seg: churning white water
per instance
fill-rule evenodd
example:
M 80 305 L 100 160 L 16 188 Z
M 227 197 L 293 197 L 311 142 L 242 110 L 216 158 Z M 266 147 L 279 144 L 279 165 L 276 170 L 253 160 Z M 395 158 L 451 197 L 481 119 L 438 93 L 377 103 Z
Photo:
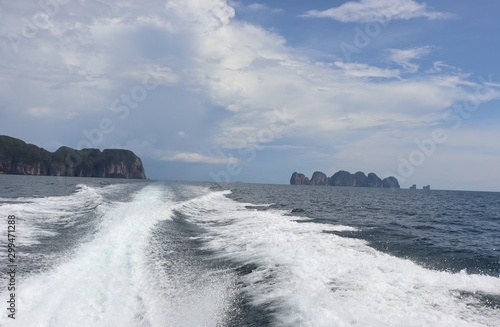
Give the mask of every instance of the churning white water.
M 9 319 L 5 312 L 0 317 L 0 326 L 212 326 L 253 325 L 245 321 L 249 316 L 233 320 L 243 310 L 266 315 L 267 326 L 498 326 L 500 315 L 497 307 L 485 305 L 481 301 L 489 296 L 500 296 L 500 279 L 492 276 L 445 272 L 426 269 L 410 261 L 377 251 L 362 240 L 342 237 L 334 232 L 355 230 L 351 227 L 315 222 L 306 218 L 287 216 L 285 210 L 257 210 L 227 198 L 230 191 L 214 191 L 202 186 L 184 186 L 156 183 L 145 186 L 130 197 L 118 198 L 123 186 L 114 185 L 98 188 L 81 185 L 76 193 L 68 196 L 37 198 L 19 198 L 3 202 L 2 210 L 19 216 L 17 245 L 26 252 L 20 253 L 19 266 L 23 268 L 16 286 L 16 320 Z M 6 278 L 2 278 L 0 299 L 7 299 Z
M 190 276 L 201 272 L 185 270 L 182 276 L 175 278 L 175 283 L 170 283 L 171 278 L 161 270 L 161 261 L 154 261 L 154 252 L 169 251 L 164 248 L 152 248 L 151 235 L 157 223 L 170 219 L 174 203 L 169 200 L 169 190 L 161 185 L 146 186 L 128 203 L 100 204 L 101 218 L 96 220 L 95 233 L 85 242 L 72 251 L 58 264 L 41 273 L 23 277 L 19 280 L 16 295 L 17 307 L 16 320 L 9 319 L 5 313 L 0 316 L 0 326 L 186 326 L 217 326 L 223 318 L 231 300 L 231 281 L 227 278 L 221 278 L 206 285 L 189 284 Z M 50 198 L 39 210 L 50 211 L 56 216 L 46 217 L 45 226 L 50 226 L 57 217 L 56 212 L 74 210 L 81 203 L 51 202 Z M 31 228 L 29 223 L 18 226 L 18 230 L 32 230 L 19 241 L 26 245 L 34 244 L 37 235 L 43 235 L 43 223 L 31 221 Z M 81 198 L 82 194 L 77 194 L 73 200 Z M 0 298 L 7 298 L 7 294 L 1 293 Z
M 454 274 L 425 269 L 408 260 L 401 259 L 376 251 L 361 240 L 345 238 L 329 233 L 333 231 L 352 230 L 352 227 L 314 223 L 284 215 L 285 211 L 271 210 L 248 210 L 245 204 L 235 202 L 225 197 L 230 191 L 222 191 L 192 200 L 179 209 L 193 220 L 210 230 L 206 246 L 220 257 L 229 258 L 243 264 L 255 264 L 255 269 L 243 277 L 245 291 L 250 294 L 255 305 L 264 305 L 274 312 L 275 324 L 281 326 L 444 326 L 497 326 L 500 316 L 498 309 L 479 305 L 478 294 L 489 294 L 500 295 L 500 279 L 492 276 L 470 275 L 464 272 Z

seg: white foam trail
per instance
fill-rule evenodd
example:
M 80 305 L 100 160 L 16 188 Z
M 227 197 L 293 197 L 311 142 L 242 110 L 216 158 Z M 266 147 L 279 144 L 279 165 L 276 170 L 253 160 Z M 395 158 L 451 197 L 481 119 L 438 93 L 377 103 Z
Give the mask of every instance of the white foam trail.
M 150 253 L 158 252 L 165 249 L 151 248 L 151 232 L 159 222 L 170 219 L 172 205 L 168 190 L 160 185 L 150 185 L 141 190 L 130 203 L 122 203 L 109 207 L 103 216 L 93 239 L 77 248 L 72 256 L 63 263 L 46 272 L 20 280 L 16 294 L 17 308 L 16 321 L 9 319 L 6 314 L 0 315 L 0 326 L 79 326 L 219 326 L 224 318 L 226 309 L 231 298 L 228 294 L 228 281 L 214 278 L 210 285 L 183 284 L 196 279 L 193 275 L 201 272 L 187 270 L 182 272 L 188 277 L 175 279 L 176 283 L 172 283 L 166 272 L 162 270 L 162 261 L 156 261 Z M 0 300 L 8 298 L 6 293 L 1 293 Z
M 500 296 L 500 278 L 460 273 L 455 274 L 424 269 L 410 261 L 394 257 L 374 250 L 363 241 L 341 237 L 324 231 L 345 230 L 349 227 L 295 221 L 296 217 L 283 216 L 283 211 L 261 211 L 245 209 L 245 203 L 237 203 L 225 197 L 228 191 L 211 194 L 191 201 L 178 210 L 189 216 L 190 220 L 207 228 L 210 232 L 206 239 L 208 249 L 215 251 L 222 257 L 244 264 L 256 264 L 258 268 L 243 277 L 246 292 L 251 296 L 254 304 L 272 309 L 277 326 L 487 326 L 500 326 L 499 310 L 478 304 L 473 297 L 460 299 L 460 292 L 467 292 Z
M 110 186 L 105 188 L 97 189 L 84 185 L 77 185 L 78 190 L 75 194 L 64 196 L 5 199 L 9 202 L 0 204 L 1 211 L 17 216 L 17 225 L 16 242 L 18 246 L 28 246 L 40 244 L 40 238 L 54 236 L 58 235 L 57 228 L 61 226 L 69 227 L 75 224 L 88 211 L 94 209 L 103 203 L 103 193 L 117 186 Z M 51 224 L 53 228 L 47 229 Z M 5 241 L 4 236 L 1 241 Z

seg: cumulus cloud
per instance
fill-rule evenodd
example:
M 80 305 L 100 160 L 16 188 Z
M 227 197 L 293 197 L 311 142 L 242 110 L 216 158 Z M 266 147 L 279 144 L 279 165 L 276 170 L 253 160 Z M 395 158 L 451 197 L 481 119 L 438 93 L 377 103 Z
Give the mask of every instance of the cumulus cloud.
M 347 2 L 337 7 L 321 11 L 315 10 L 307 11 L 303 16 L 307 17 L 326 18 L 330 18 L 345 23 L 354 23 L 383 22 L 393 20 L 407 20 L 415 18 L 440 19 L 448 19 L 455 16 L 449 13 L 433 11 L 429 9 L 426 3 L 422 3 L 412 0 L 361 0 L 357 2 Z
M 65 109 L 79 115 L 105 108 L 124 90 L 131 90 L 152 68 L 156 71 L 162 86 L 188 89 L 205 102 L 206 110 L 223 108 L 224 112 L 215 123 L 211 137 L 217 147 L 232 148 L 262 140 L 271 141 L 298 131 L 332 132 L 338 130 L 374 127 L 389 121 L 402 122 L 414 119 L 423 111 L 438 111 L 456 99 L 465 96 L 466 91 L 458 88 L 460 81 L 446 85 L 424 78 L 414 82 L 400 80 L 400 71 L 366 64 L 337 62 L 330 64 L 312 62 L 295 49 L 289 47 L 282 36 L 251 24 L 234 20 L 235 10 L 224 1 L 170 0 L 163 4 L 156 0 L 139 6 L 132 2 L 109 8 L 104 6 L 79 18 L 66 13 L 77 9 L 78 4 L 69 4 L 51 19 L 54 31 L 67 37 L 57 38 L 54 32 L 39 34 L 18 54 L 11 56 L 13 69 L 3 69 L 11 76 L 12 85 L 30 83 L 36 75 L 38 87 L 33 90 L 34 102 L 58 98 L 60 103 L 25 103 L 25 109 L 43 106 L 52 108 L 66 104 Z M 390 59 L 408 71 L 415 72 L 419 66 L 412 62 L 430 51 L 430 46 L 404 50 L 390 50 Z M 277 113 L 285 107 L 293 118 L 276 128 Z M 403 0 L 403 8 L 419 8 L 430 15 L 425 6 Z M 19 106 L 19 101 L 12 98 L 5 89 L 3 95 Z M 374 5 L 369 0 L 356 4 L 370 7 Z M 393 0 L 385 5 L 397 6 Z M 271 129 L 268 137 L 261 136 Z M 146 44 L 144 38 L 151 38 Z M 256 3 L 254 9 L 261 8 Z
M 273 130 L 272 140 L 291 134 L 314 134 L 320 137 L 339 131 L 360 128 L 372 128 L 392 122 L 402 124 L 413 120 L 428 124 L 432 111 L 436 115 L 453 102 L 466 96 L 467 91 L 460 87 L 460 79 L 449 85 L 444 85 L 435 79 L 421 77 L 415 80 L 400 80 L 401 71 L 355 63 L 336 62 L 332 65 L 311 62 L 292 51 L 280 37 L 255 26 L 234 23 L 216 30 L 211 36 L 200 41 L 204 45 L 200 49 L 204 59 L 196 69 L 203 72 L 203 78 L 196 78 L 200 90 L 209 97 L 212 102 L 228 110 L 231 114 L 221 122 L 215 140 L 222 147 L 232 148 L 251 143 L 267 130 Z M 280 129 L 273 129 L 275 116 L 284 106 L 292 119 Z M 399 63 L 409 63 L 417 54 L 402 56 L 394 53 L 394 59 L 399 58 Z M 423 49 L 417 52 L 423 56 Z
M 199 32 L 208 32 L 212 30 L 228 24 L 235 15 L 235 10 L 224 1 L 218 0 L 192 0 L 188 1 L 180 0 L 168 0 L 165 6 L 165 10 L 170 19 L 179 23 L 178 27 L 181 29 L 185 27 L 190 30 L 194 29 Z
M 250 23 L 236 20 L 234 8 L 222 0 L 152 0 L 139 3 L 123 1 L 113 6 L 82 7 L 79 3 L 69 3 L 50 18 L 50 28 L 41 30 L 33 38 L 23 38 L 21 28 L 15 23 L 42 9 L 16 3 L 0 22 L 0 29 L 7 33 L 11 31 L 20 35 L 19 52 L 14 52 L 8 38 L 0 40 L 0 49 L 5 60 L 0 66 L 0 95 L 5 114 L 26 116 L 22 123 L 38 128 L 37 119 L 50 116 L 60 128 L 49 130 L 65 141 L 74 131 L 95 130 L 103 118 L 110 118 L 116 128 L 112 135 L 103 135 L 105 144 L 129 144 L 143 154 L 169 162 L 185 162 L 215 164 L 238 163 L 237 158 L 225 155 L 207 155 L 212 148 L 231 153 L 234 149 L 252 147 L 265 151 L 298 149 L 306 151 L 304 140 L 326 147 L 341 144 L 357 144 L 361 153 L 373 131 L 406 130 L 434 124 L 442 119 L 442 112 L 458 101 L 465 101 L 472 96 L 477 83 L 468 81 L 468 75 L 446 68 L 446 62 L 436 62 L 430 75 L 422 74 L 417 61 L 434 49 L 428 46 L 405 49 L 391 49 L 387 52 L 391 62 L 398 65 L 315 61 L 304 52 L 289 45 L 284 36 Z M 391 19 L 406 19 L 421 17 L 430 19 L 447 18 L 447 14 L 431 11 L 426 5 L 411 1 L 365 1 L 345 3 L 333 11 L 332 18 L 352 22 L 379 20 L 384 8 L 393 8 Z M 126 121 L 109 109 L 111 104 L 138 87 L 152 68 L 156 73 L 158 88 L 148 91 L 146 100 L 126 107 L 130 112 Z M 497 99 L 496 91 L 487 94 L 489 99 Z

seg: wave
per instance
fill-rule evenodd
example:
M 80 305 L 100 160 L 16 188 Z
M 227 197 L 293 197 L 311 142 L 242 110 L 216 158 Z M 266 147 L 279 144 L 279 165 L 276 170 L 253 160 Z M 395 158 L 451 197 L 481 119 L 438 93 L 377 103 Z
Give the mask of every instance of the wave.
M 176 274 L 186 278 L 170 278 L 164 270 L 165 261 L 161 257 L 170 250 L 154 240 L 154 232 L 161 224 L 172 220 L 173 193 L 167 188 L 158 184 L 144 187 L 128 201 L 107 206 L 103 210 L 101 219 L 94 221 L 96 231 L 91 238 L 82 243 L 63 261 L 46 271 L 19 277 L 19 290 L 16 294 L 18 312 L 15 322 L 1 314 L 0 326 L 218 326 L 230 301 L 231 280 L 227 278 L 214 278 L 209 285 L 189 282 L 203 275 L 204 271 L 190 271 L 188 266 Z M 86 187 L 82 187 L 71 199 L 75 201 L 83 192 L 90 196 L 96 190 Z M 1 293 L 0 298 L 7 298 L 7 294 Z M 99 199 L 97 193 L 93 199 Z
M 204 237 L 205 248 L 213 252 L 215 257 L 230 260 L 241 267 L 246 267 L 241 277 L 244 283 L 243 289 L 250 296 L 253 305 L 262 307 L 273 316 L 275 325 L 284 326 L 419 326 L 427 325 L 446 326 L 495 326 L 499 324 L 498 307 L 487 304 L 500 300 L 500 278 L 468 274 L 464 271 L 455 274 L 426 269 L 410 261 L 394 257 L 375 250 L 361 240 L 341 237 L 331 232 L 352 230 L 351 227 L 311 222 L 287 216 L 285 211 L 247 209 L 256 204 L 238 203 L 225 197 L 230 191 L 214 192 L 185 204 L 178 210 L 193 222 L 202 226 L 210 232 Z M 482 294 L 483 296 L 465 296 L 464 294 Z
M 18 246 L 30 246 L 40 244 L 40 239 L 44 238 L 57 236 L 62 228 L 71 227 L 80 222 L 82 218 L 88 217 L 89 213 L 93 213 L 99 205 L 104 203 L 104 194 L 106 190 L 80 184 L 76 186 L 75 194 L 64 196 L 32 197 L 14 198 L 7 201 L 0 201 L 0 206 L 2 210 L 17 217 L 17 230 L 16 241 Z
M 319 222 L 268 207 L 262 211 L 262 204 L 240 203 L 227 198 L 231 191 L 214 191 L 204 187 L 156 183 L 144 186 L 130 197 L 122 185 L 97 188 L 82 185 L 69 197 L 38 198 L 22 199 L 23 203 L 3 203 L 11 209 L 19 210 L 33 230 L 23 241 L 33 260 L 44 253 L 34 242 L 64 248 L 64 239 L 74 239 L 71 232 L 76 230 L 74 214 L 83 213 L 77 220 L 85 220 L 90 227 L 73 249 L 46 270 L 20 274 L 16 299 L 19 311 L 15 322 L 0 314 L 0 326 L 222 326 L 245 325 L 308 326 L 497 326 L 500 294 L 500 279 L 492 276 L 443 272 L 426 269 L 408 260 L 397 258 L 373 249 L 363 240 L 341 237 L 337 232 L 356 231 L 352 227 Z M 239 321 L 242 302 L 255 309 L 252 314 L 263 313 L 262 323 L 250 323 L 244 319 L 259 321 L 257 317 L 244 317 Z M 44 236 L 40 233 L 53 230 L 58 236 Z M 50 228 L 55 224 L 65 228 Z M 6 292 L 0 298 L 7 298 Z

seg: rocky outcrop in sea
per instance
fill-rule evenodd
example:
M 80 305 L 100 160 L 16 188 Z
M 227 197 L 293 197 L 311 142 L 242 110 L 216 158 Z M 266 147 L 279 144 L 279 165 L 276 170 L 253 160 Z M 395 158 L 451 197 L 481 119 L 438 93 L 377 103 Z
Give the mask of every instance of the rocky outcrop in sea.
M 21 140 L 7 136 L 0 136 L 0 174 L 34 175 L 55 176 L 92 177 L 146 179 L 144 168 L 141 159 L 131 151 L 120 149 L 106 149 L 102 151 L 98 149 L 87 149 L 77 150 L 63 146 L 53 153 L 31 144 L 27 144 Z
M 384 188 L 400 188 L 399 182 L 394 176 L 390 176 L 383 179 L 379 178 L 375 173 L 370 173 L 367 175 L 361 171 L 351 174 L 350 172 L 341 170 L 337 172 L 330 177 L 328 177 L 322 172 L 316 171 L 310 179 L 303 174 L 302 173 L 294 172 L 291 177 L 290 182 L 291 185 L 319 185 L 342 186 L 361 187 Z

